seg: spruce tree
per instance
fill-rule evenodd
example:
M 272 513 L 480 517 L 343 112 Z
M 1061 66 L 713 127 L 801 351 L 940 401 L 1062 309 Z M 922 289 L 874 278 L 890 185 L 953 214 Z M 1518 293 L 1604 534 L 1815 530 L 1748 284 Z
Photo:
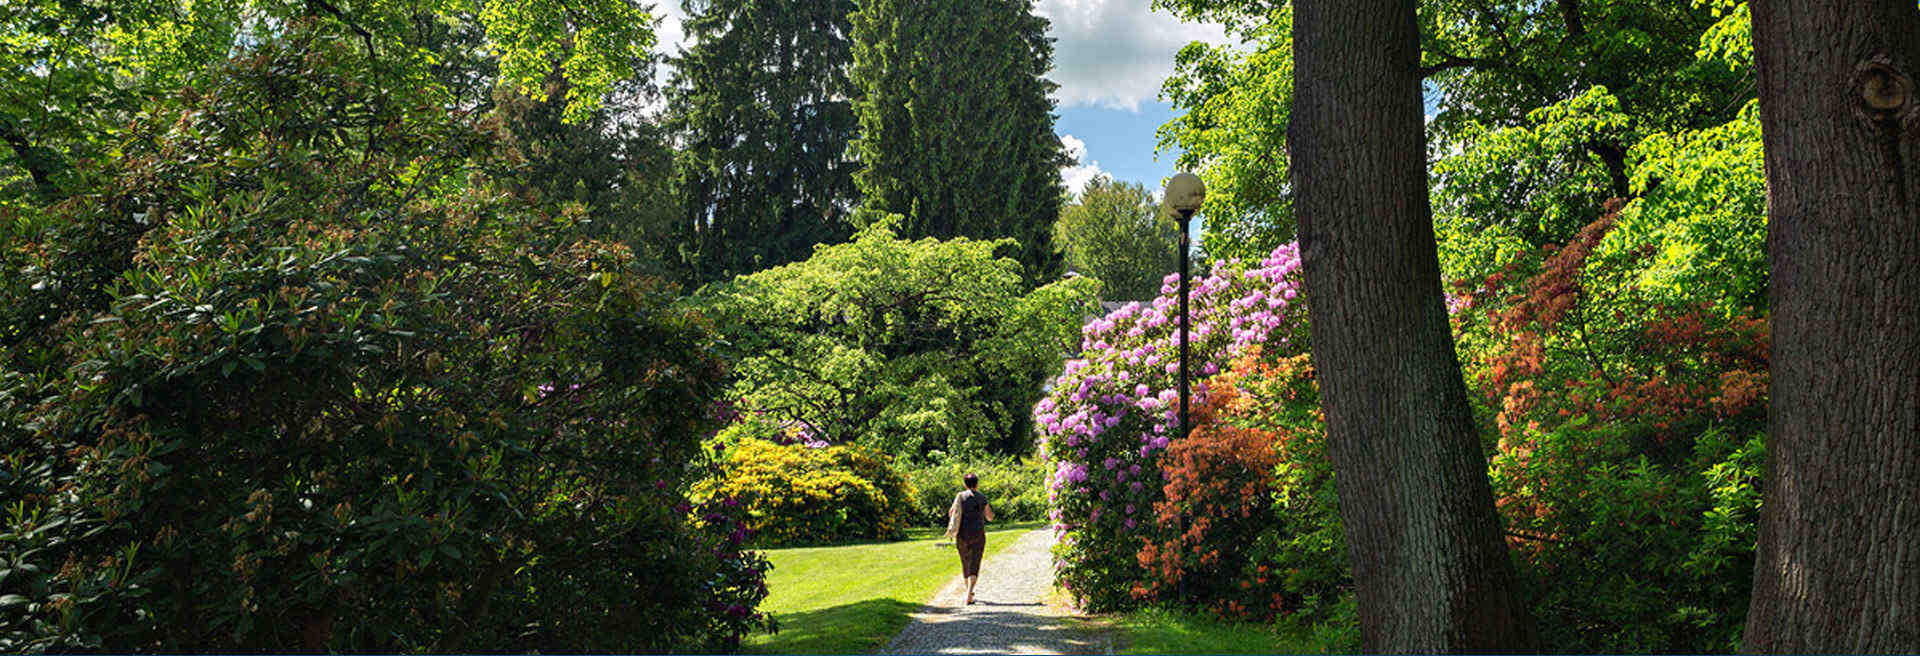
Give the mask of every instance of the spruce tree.
M 723 279 L 807 258 L 816 243 L 840 241 L 852 233 L 847 216 L 857 199 L 846 147 L 857 129 L 849 98 L 851 0 L 685 0 L 687 33 L 694 45 L 678 58 L 671 107 L 674 126 L 686 140 L 680 167 L 685 201 L 683 256 L 695 283 Z
M 851 150 L 860 167 L 855 179 L 865 198 L 854 220 L 861 226 L 889 212 L 906 216 L 900 234 L 910 237 L 1015 238 L 1029 282 L 1057 276 L 1061 263 L 1052 243 L 1051 227 L 1060 210 L 1063 189 L 1058 169 L 1069 162 L 1053 129 L 1053 83 L 1043 77 L 1051 67 L 1052 47 L 1046 20 L 1033 14 L 1031 0 L 868 0 L 853 17 L 854 104 L 861 131 Z

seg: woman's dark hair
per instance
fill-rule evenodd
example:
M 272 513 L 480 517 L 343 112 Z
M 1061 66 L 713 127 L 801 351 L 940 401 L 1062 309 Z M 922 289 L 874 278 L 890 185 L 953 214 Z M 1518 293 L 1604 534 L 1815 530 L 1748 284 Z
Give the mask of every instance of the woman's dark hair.
M 970 489 L 976 488 L 978 483 L 978 477 L 972 473 L 968 473 L 963 477 L 963 481 L 966 487 Z

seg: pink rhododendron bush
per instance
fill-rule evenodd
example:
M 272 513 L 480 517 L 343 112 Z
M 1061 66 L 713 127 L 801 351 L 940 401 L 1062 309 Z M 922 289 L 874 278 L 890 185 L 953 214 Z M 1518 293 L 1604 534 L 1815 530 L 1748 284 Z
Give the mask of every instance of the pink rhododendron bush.
M 1084 325 L 1081 357 L 1068 361 L 1034 411 L 1041 449 L 1048 459 L 1051 518 L 1061 539 L 1055 551 L 1059 582 L 1089 609 L 1102 610 L 1126 603 L 1131 590 L 1151 577 L 1137 557 L 1158 527 L 1152 509 L 1165 497 L 1162 455 L 1178 436 L 1179 295 L 1177 274 L 1166 277 L 1160 296 L 1147 303 L 1132 303 Z M 1220 262 L 1210 276 L 1194 281 L 1189 295 L 1191 403 L 1197 409 L 1206 395 L 1206 380 L 1251 346 L 1259 343 L 1270 356 L 1306 353 L 1306 318 L 1297 244 L 1280 246 L 1259 263 Z

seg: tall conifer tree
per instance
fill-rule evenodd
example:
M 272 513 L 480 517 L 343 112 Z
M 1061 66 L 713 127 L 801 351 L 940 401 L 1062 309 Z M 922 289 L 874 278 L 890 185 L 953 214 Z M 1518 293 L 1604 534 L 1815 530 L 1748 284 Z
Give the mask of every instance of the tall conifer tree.
M 1060 210 L 1063 189 L 1058 169 L 1069 162 L 1053 129 L 1053 83 L 1043 78 L 1051 67 L 1052 43 L 1045 33 L 1049 22 L 1033 14 L 1031 0 L 868 0 L 854 16 L 853 80 L 860 135 L 851 149 L 860 167 L 855 179 L 865 198 L 855 220 L 862 225 L 887 212 L 906 216 L 901 234 L 914 237 L 1016 238 L 1021 244 L 1020 259 L 1031 282 L 1057 276 L 1060 259 L 1051 242 L 1051 227 Z
M 677 62 L 672 104 L 675 126 L 687 139 L 680 169 L 686 197 L 683 254 L 695 281 L 717 280 L 807 258 L 815 243 L 839 241 L 852 233 L 846 217 L 858 198 L 846 149 L 856 129 L 849 88 L 851 0 L 685 0 L 687 32 L 694 44 Z

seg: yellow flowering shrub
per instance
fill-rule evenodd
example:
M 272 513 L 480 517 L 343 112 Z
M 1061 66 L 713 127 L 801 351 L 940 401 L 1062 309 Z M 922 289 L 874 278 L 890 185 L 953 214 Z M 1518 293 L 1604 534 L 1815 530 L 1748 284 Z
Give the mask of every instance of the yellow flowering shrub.
M 720 475 L 701 482 L 693 489 L 696 499 L 731 499 L 750 532 L 750 541 L 761 546 L 784 546 L 825 543 L 855 539 L 901 539 L 912 513 L 914 495 L 910 483 L 895 470 L 890 456 L 859 446 L 808 447 L 802 444 L 780 445 L 759 439 L 745 439 L 734 445 L 724 457 Z

